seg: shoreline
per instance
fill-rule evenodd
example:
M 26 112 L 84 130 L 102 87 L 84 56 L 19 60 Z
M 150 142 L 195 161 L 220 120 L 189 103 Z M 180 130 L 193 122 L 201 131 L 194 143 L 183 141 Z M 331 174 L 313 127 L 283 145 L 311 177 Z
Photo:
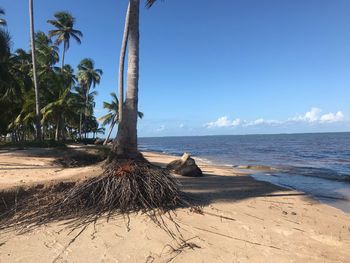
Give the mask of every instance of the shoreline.
M 187 208 L 178 208 L 172 215 L 184 240 L 189 240 L 194 248 L 181 247 L 181 242 L 174 240 L 145 215 L 130 214 L 129 222 L 122 217 L 111 218 L 108 222 L 101 218 L 96 224 L 74 230 L 68 229 L 61 222 L 48 224 L 37 228 L 31 232 L 21 234 L 0 232 L 0 262 L 51 262 L 55 260 L 59 262 L 115 262 L 149 262 L 163 262 L 173 258 L 173 262 L 291 262 L 346 262 L 350 257 L 350 215 L 330 206 L 319 202 L 300 192 L 294 191 L 265 182 L 257 181 L 246 173 L 234 168 L 204 164 L 199 161 L 199 165 L 206 176 L 198 178 L 176 176 L 182 185 L 182 189 L 202 205 L 203 214 L 198 214 Z M 75 168 L 63 168 L 59 171 L 50 164 L 53 158 L 34 156 L 27 150 L 26 152 L 0 153 L 0 168 L 3 173 L 8 168 L 6 177 L 18 186 L 34 182 L 53 183 L 62 180 L 79 180 L 99 174 L 101 163 Z M 152 152 L 143 152 L 144 156 L 154 164 L 163 166 L 178 157 Z M 177 231 L 173 222 L 163 218 L 171 229 Z M 6 180 L 0 173 L 0 184 Z
M 213 161 L 201 157 L 191 156 L 201 168 L 210 167 L 215 167 L 218 169 L 232 169 L 232 173 L 239 174 L 250 176 L 254 180 L 272 185 L 278 188 L 284 188 L 287 190 L 294 191 L 298 193 L 302 193 L 306 195 L 310 198 L 321 204 L 327 205 L 333 208 L 335 208 L 345 213 L 350 214 L 350 199 L 345 198 L 328 196 L 327 194 L 321 195 L 317 195 L 314 193 L 308 193 L 288 185 L 284 185 L 277 182 L 274 183 L 273 181 L 259 178 L 259 174 L 267 174 L 271 173 L 280 174 L 277 168 L 271 166 L 257 165 L 233 165 L 225 164 L 227 165 L 217 164 Z M 173 159 L 181 157 L 182 156 L 173 155 L 165 153 L 164 152 L 160 153 L 156 151 L 144 151 L 143 154 L 151 154 L 160 155 L 166 158 Z
M 276 167 L 269 165 L 258 164 L 258 165 L 250 164 L 252 165 L 228 164 L 218 164 L 215 160 L 211 160 L 206 157 L 192 156 L 198 164 L 218 167 L 232 169 L 237 173 L 244 173 L 259 181 L 269 183 L 276 186 L 299 192 L 303 192 L 318 201 L 324 204 L 329 205 L 342 211 L 350 214 L 350 185 L 348 180 L 343 180 L 327 178 L 320 176 L 308 176 L 301 174 L 289 174 L 285 172 L 284 173 L 285 167 Z M 180 158 L 182 155 L 174 154 L 170 154 L 162 151 L 145 150 L 142 152 L 158 154 L 164 156 L 168 156 Z M 313 188 L 309 186 L 311 181 L 319 185 L 323 185 L 324 189 Z M 303 186 L 303 180 L 297 180 L 302 179 L 308 183 Z M 335 186 L 339 187 L 334 191 Z

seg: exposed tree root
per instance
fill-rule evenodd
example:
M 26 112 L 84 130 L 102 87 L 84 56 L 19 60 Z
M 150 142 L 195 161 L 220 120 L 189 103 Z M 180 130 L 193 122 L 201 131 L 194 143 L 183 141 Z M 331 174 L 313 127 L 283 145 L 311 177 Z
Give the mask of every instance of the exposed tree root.
M 104 216 L 108 217 L 120 214 L 128 214 L 134 212 L 139 212 L 146 213 L 154 219 L 158 212 L 165 212 L 180 206 L 184 206 L 188 205 L 179 189 L 179 186 L 175 178 L 170 175 L 168 171 L 159 167 L 152 165 L 141 157 L 139 160 L 117 159 L 110 162 L 106 165 L 104 173 L 100 176 L 91 178 L 75 184 L 66 184 L 56 185 L 48 189 L 39 191 L 23 200 L 16 200 L 10 209 L 6 210 L 0 217 L 0 229 L 5 229 L 9 230 L 16 228 L 21 231 L 30 229 L 33 227 L 52 222 L 66 220 L 73 226 L 77 227 L 87 223 L 96 222 L 97 218 Z

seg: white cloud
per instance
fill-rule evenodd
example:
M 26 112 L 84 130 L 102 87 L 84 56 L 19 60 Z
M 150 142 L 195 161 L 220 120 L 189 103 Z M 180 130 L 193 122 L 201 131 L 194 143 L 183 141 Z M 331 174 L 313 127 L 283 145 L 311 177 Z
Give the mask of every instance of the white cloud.
M 185 126 L 182 122 L 179 126 L 180 129 L 184 128 L 184 126 Z
M 236 119 L 232 121 L 231 125 L 234 126 L 238 126 L 242 124 L 242 120 L 238 118 L 236 118 Z
M 204 126 L 208 128 L 223 127 L 233 127 L 241 125 L 241 120 L 238 118 L 234 120 L 233 121 L 229 120 L 227 116 L 224 116 L 219 118 L 215 121 L 206 123 Z
M 279 124 L 282 122 L 275 120 L 267 120 L 262 118 L 258 118 L 260 119 L 257 119 L 253 121 L 249 122 L 244 122 L 246 123 L 242 126 L 249 126 L 266 125 L 274 125 Z
M 326 114 L 321 115 L 322 110 L 318 108 L 314 107 L 311 110 L 307 112 L 303 115 L 299 115 L 289 119 L 291 121 L 299 121 L 311 123 L 326 123 L 339 122 L 344 120 L 346 118 L 345 117 L 341 110 L 335 113 L 330 112 Z
M 316 107 L 312 107 L 309 111 L 305 113 L 288 119 L 283 121 L 265 119 L 263 118 L 259 118 L 255 120 L 251 121 L 243 120 L 238 118 L 231 120 L 226 116 L 221 117 L 214 121 L 206 123 L 203 127 L 210 128 L 217 128 L 238 127 L 245 127 L 263 125 L 281 125 L 296 122 L 303 122 L 313 124 L 318 124 L 339 122 L 344 121 L 345 117 L 342 111 L 339 111 L 335 113 L 330 112 L 322 115 L 322 110 Z
M 222 127 L 229 127 L 231 123 L 228 119 L 227 116 L 224 116 L 219 118 L 215 121 L 211 122 L 205 124 L 205 125 L 207 128 Z
M 322 110 L 316 107 L 312 107 L 311 110 L 302 115 L 299 115 L 291 118 L 288 120 L 297 121 L 314 122 L 318 121 L 319 119 L 319 114 L 320 114 Z
M 344 120 L 345 118 L 344 114 L 340 111 L 339 111 L 335 113 L 328 113 L 321 116 L 320 119 L 321 122 L 339 122 Z

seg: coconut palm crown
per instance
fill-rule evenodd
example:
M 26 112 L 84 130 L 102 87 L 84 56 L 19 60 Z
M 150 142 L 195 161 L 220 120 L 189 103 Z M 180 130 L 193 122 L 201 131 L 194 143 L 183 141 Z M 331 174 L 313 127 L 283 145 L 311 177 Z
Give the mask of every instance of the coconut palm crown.
M 75 23 L 75 19 L 70 13 L 65 11 L 61 11 L 54 14 L 55 19 L 57 20 L 48 20 L 47 22 L 55 27 L 57 29 L 51 30 L 49 32 L 49 37 L 55 37 L 56 39 L 54 44 L 59 45 L 63 42 L 62 61 L 62 68 L 64 65 L 64 59 L 66 51 L 69 49 L 70 45 L 70 39 L 71 37 L 76 40 L 77 44 L 81 44 L 81 39 L 79 38 L 83 37 L 83 36 L 82 32 L 73 28 Z

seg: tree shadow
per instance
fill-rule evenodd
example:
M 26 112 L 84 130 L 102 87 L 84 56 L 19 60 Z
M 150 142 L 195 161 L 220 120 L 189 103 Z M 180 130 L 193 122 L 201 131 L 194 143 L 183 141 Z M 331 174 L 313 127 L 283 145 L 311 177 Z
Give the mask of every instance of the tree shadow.
M 194 204 L 203 206 L 217 202 L 234 202 L 249 198 L 258 197 L 290 196 L 291 195 L 307 195 L 302 193 L 281 193 L 279 192 L 289 191 L 289 189 L 274 185 L 270 183 L 256 180 L 248 175 L 241 175 L 231 176 L 212 174 L 206 174 L 202 177 L 177 177 L 182 186 L 182 190 L 187 194 L 188 194 L 191 200 Z

